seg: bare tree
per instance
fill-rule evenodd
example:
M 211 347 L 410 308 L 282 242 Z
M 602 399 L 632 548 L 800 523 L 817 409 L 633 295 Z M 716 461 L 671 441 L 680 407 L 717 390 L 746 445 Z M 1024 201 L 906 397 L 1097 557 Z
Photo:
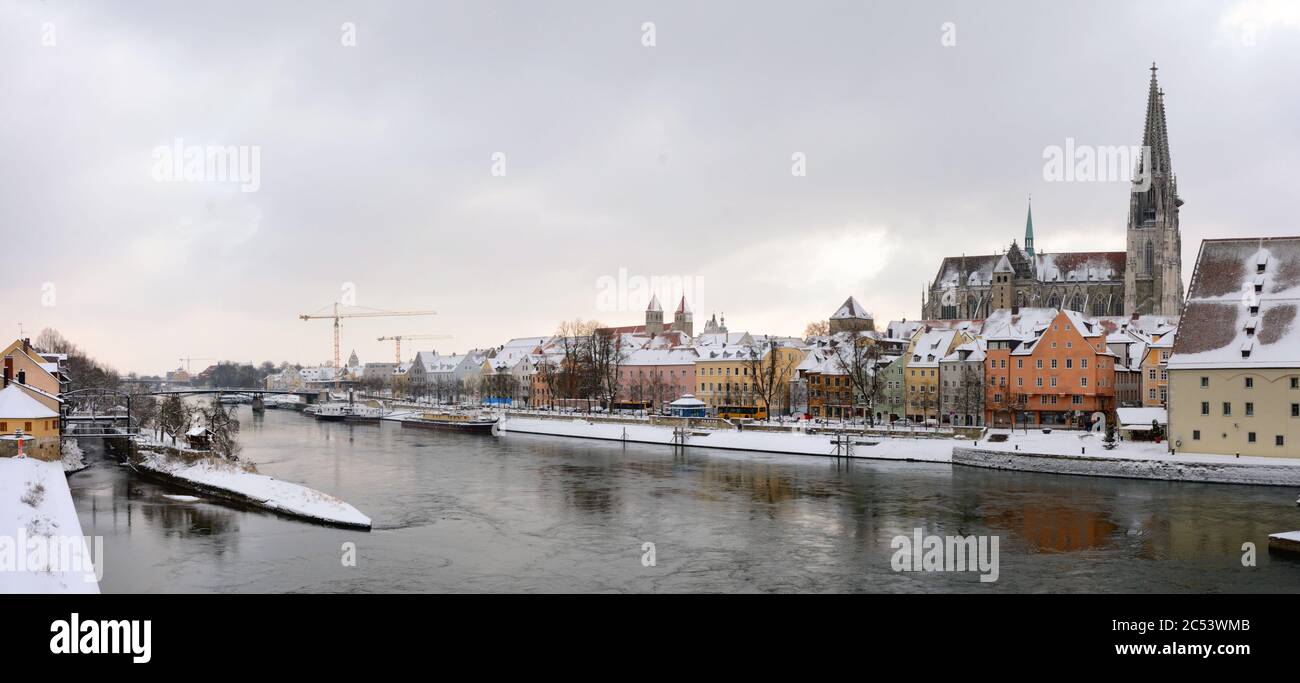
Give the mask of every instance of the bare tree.
M 846 377 L 851 389 L 852 399 L 855 408 L 859 405 L 864 406 L 864 411 L 874 426 L 874 408 L 883 391 L 884 381 L 879 366 L 881 359 L 880 349 L 872 338 L 852 332 L 850 337 L 837 341 L 834 347 L 834 356 L 836 365 Z
M 819 320 L 808 323 L 803 334 L 805 339 L 828 336 L 830 333 L 829 322 L 824 320 Z
M 780 353 L 781 347 L 776 340 L 768 340 L 761 344 L 756 344 L 749 347 L 744 366 L 750 376 L 750 394 L 763 404 L 770 418 L 777 410 L 777 398 L 788 397 L 788 387 L 790 378 L 799 361 L 796 355 Z M 785 405 L 778 408 L 788 411 L 789 406 Z
M 191 409 L 184 401 L 179 394 L 170 394 L 161 404 L 157 424 L 161 435 L 171 435 L 173 445 L 175 445 L 178 433 L 187 429 L 191 423 L 192 417 Z
M 590 369 L 594 391 L 606 409 L 610 409 L 618 393 L 620 382 L 620 369 L 628 354 L 621 335 L 607 328 L 598 328 L 592 333 L 589 344 L 589 353 Z
M 238 436 L 240 424 L 235 415 L 235 407 L 227 408 L 221 404 L 219 398 L 214 397 L 208 406 L 198 406 L 196 411 L 202 419 L 210 433 L 211 450 L 220 457 L 231 460 L 236 460 L 242 448 L 238 441 Z

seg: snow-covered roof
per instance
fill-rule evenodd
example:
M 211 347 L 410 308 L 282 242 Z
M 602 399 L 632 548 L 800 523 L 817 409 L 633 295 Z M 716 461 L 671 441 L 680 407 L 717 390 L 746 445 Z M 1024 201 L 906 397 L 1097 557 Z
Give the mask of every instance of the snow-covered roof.
M 15 419 L 39 419 L 58 418 L 58 413 L 33 398 L 22 388 L 15 384 L 12 384 L 0 391 L 0 418 Z
M 1124 280 L 1126 252 L 1066 252 L 1053 254 L 1039 253 L 1035 255 L 1035 274 L 1038 281 L 1045 282 L 1119 282 Z
M 1300 302 L 1300 237 L 1205 240 L 1202 245 L 1168 366 L 1172 369 L 1205 368 L 1300 368 L 1300 324 L 1296 320 Z
M 673 407 L 692 408 L 704 407 L 706 404 L 691 394 L 684 394 L 684 395 L 668 404 Z
M 629 353 L 620 365 L 627 366 L 646 366 L 679 365 L 692 366 L 700 356 L 694 347 L 679 347 L 668 349 L 650 348 L 638 349 Z
M 1120 425 L 1145 425 L 1149 427 L 1153 420 L 1163 425 L 1168 425 L 1167 412 L 1165 408 L 1155 407 L 1145 407 L 1141 408 L 1115 408 Z
M 844 319 L 868 319 L 872 317 L 860 303 L 851 295 L 832 316 L 829 317 L 833 320 Z
M 1054 308 L 1030 308 L 1026 307 L 1017 309 L 1013 314 L 1013 309 L 999 309 L 992 311 L 983 326 L 983 337 L 988 340 L 1024 340 L 1032 337 L 1047 326 L 1056 316 L 1058 310 Z
M 646 312 L 662 312 L 662 308 L 656 294 L 654 294 L 651 299 L 647 307 Z
M 196 426 L 191 428 L 187 431 L 185 435 L 191 437 L 203 436 L 210 432 L 208 428 L 204 426 Z
M 908 367 L 937 367 L 939 360 L 948 354 L 950 347 L 957 332 L 953 330 L 931 330 L 920 335 L 912 349 L 911 359 L 907 363 Z

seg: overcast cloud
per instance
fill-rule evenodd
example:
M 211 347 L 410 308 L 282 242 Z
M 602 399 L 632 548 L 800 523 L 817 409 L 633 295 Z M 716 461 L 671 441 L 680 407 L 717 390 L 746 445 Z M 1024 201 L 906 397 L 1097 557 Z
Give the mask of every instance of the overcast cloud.
M 339 299 L 342 283 L 354 283 L 357 304 L 386 309 L 436 308 L 438 317 L 344 321 L 344 347 L 371 361 L 392 359 L 379 334 L 453 334 L 439 349 L 462 350 L 552 332 L 560 320 L 580 316 L 618 325 L 640 322 L 641 311 L 597 308 L 598 279 L 619 274 L 694 278 L 697 328 L 712 311 L 724 312 L 731 329 L 796 335 L 853 293 L 881 320 L 918 317 L 920 292 L 945 254 L 992 253 L 1020 237 L 1031 192 L 1038 250 L 1122 250 L 1128 197 L 1123 182 L 1044 182 L 1043 149 L 1071 137 L 1086 145 L 1139 145 L 1151 62 L 1158 61 L 1183 209 L 1184 273 L 1189 279 L 1201 238 L 1294 233 L 1294 178 L 1300 150 L 1300 2 L 1169 2 L 439 2 L 1 2 L 0 211 L 7 251 L 0 287 L 7 329 L 54 327 L 120 370 L 156 373 L 176 366 L 179 356 L 317 363 L 331 355 L 329 323 L 295 319 Z M 153 150 L 179 138 L 187 144 L 259 146 L 260 188 L 243 193 L 236 182 L 156 183 Z M 790 173 L 795 152 L 806 156 L 806 177 Z M 490 172 L 497 152 L 505 153 L 506 175 Z M 643 45 L 645 22 L 654 22 L 654 47 Z M 947 21 L 955 28 L 956 45 L 942 45 Z M 355 46 L 345 46 L 348 23 L 355 27 Z

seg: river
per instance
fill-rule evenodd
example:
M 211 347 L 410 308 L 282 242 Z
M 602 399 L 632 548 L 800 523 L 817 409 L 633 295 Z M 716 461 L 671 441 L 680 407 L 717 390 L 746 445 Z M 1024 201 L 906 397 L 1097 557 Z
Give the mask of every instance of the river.
M 396 423 L 369 425 L 318 422 L 295 412 L 271 410 L 256 416 L 244 405 L 241 410 L 243 456 L 261 472 L 339 496 L 373 518 L 372 533 L 321 527 L 223 503 L 187 500 L 184 491 L 150 481 L 103 457 L 88 438 L 82 441 L 93 466 L 69 478 L 84 534 L 105 536 L 102 592 L 726 592 L 813 591 L 920 592 L 977 591 L 1032 592 L 1300 592 L 1300 562 L 1267 554 L 1267 534 L 1300 528 L 1294 489 L 1113 479 L 994 471 L 942 465 L 695 450 L 512 434 L 492 437 L 404 429 Z M 926 534 L 998 536 L 998 580 L 980 583 L 979 572 L 895 572 L 891 541 L 918 528 Z M 1243 544 L 1256 545 L 1255 567 L 1242 566 Z M 355 563 L 345 562 L 348 544 L 355 544 Z

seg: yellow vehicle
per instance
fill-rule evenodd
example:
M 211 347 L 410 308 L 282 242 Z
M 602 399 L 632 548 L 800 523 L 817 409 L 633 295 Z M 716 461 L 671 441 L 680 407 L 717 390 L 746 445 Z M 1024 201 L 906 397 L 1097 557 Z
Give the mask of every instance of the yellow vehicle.
M 765 420 L 768 416 L 766 407 L 748 406 L 719 406 L 716 411 L 716 417 L 724 419 L 746 419 Z

